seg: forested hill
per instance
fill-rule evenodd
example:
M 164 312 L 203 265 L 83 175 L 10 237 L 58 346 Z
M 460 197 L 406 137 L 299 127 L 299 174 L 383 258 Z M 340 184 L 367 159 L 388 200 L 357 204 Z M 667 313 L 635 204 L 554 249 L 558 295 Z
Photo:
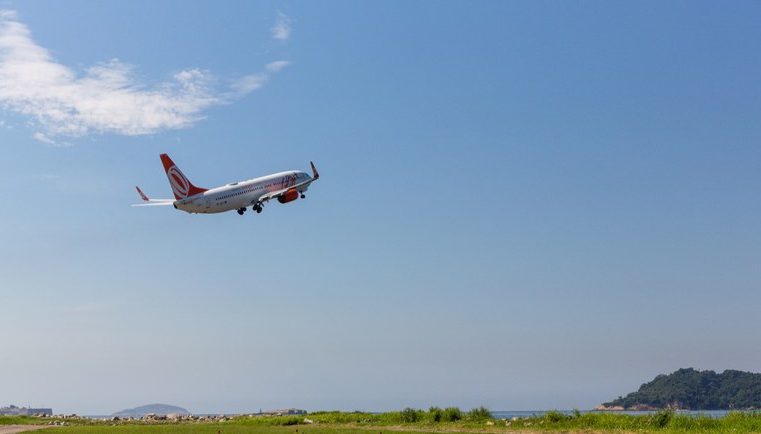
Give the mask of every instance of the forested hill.
M 761 374 L 732 370 L 727 370 L 719 374 L 711 370 L 702 371 L 689 368 L 680 370 L 668 375 L 659 375 L 653 380 L 642 385 L 638 391 L 604 404 L 600 407 L 622 407 L 626 409 L 663 408 L 669 407 L 683 409 L 702 410 L 757 409 L 761 408 Z

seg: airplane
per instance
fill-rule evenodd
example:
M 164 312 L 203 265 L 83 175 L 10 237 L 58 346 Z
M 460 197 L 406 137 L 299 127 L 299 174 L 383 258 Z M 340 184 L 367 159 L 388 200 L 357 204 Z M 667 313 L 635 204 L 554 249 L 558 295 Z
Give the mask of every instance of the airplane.
M 235 182 L 218 187 L 207 189 L 195 186 L 182 172 L 167 154 L 161 154 L 160 158 L 174 195 L 176 199 L 151 199 L 136 185 L 136 189 L 143 202 L 131 206 L 172 206 L 176 209 L 193 214 L 205 214 L 218 213 L 234 210 L 240 215 L 244 214 L 248 206 L 257 213 L 261 213 L 266 202 L 274 199 L 283 204 L 294 201 L 298 198 L 305 199 L 305 193 L 311 184 L 319 178 L 319 174 L 313 162 L 310 162 L 312 172 L 311 176 L 304 172 L 295 170 L 277 173 L 244 181 Z

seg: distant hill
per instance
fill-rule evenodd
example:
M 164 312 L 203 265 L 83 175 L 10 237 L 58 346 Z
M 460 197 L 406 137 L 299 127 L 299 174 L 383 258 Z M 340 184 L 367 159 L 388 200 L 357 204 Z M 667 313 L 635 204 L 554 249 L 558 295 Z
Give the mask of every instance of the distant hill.
M 761 374 L 734 370 L 726 370 L 719 374 L 711 370 L 702 371 L 688 368 L 678 370 L 668 375 L 660 375 L 651 381 L 640 386 L 639 390 L 617 399 L 603 404 L 599 408 L 637 409 L 658 408 L 669 408 L 703 410 L 761 409 Z
M 189 411 L 183 408 L 175 406 L 163 404 L 151 404 L 135 408 L 123 410 L 112 414 L 112 416 L 127 417 L 141 417 L 152 413 L 158 415 L 178 414 L 181 415 L 190 415 Z

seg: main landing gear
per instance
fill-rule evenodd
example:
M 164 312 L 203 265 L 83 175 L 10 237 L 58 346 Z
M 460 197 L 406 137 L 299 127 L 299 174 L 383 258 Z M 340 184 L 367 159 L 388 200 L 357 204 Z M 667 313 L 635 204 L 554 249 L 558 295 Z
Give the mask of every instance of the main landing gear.
M 263 208 L 262 204 L 258 203 L 252 206 L 252 211 L 254 211 L 257 213 L 261 213 L 263 209 Z M 242 208 L 237 209 L 237 214 L 242 215 L 246 212 L 246 208 L 242 206 Z
M 302 193 L 300 196 L 301 199 L 305 199 L 306 195 L 305 197 L 305 194 Z

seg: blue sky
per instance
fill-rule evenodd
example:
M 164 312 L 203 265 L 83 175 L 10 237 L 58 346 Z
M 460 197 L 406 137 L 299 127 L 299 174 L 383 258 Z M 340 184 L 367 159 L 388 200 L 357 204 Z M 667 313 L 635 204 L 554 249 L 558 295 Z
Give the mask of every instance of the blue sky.
M 761 243 L 761 123 L 760 4 L 752 2 L 329 2 L 124 2 L 3 2 L 0 41 L 0 181 L 4 187 L 0 210 L 0 327 L 4 334 L 0 362 L 0 402 L 54 407 L 55 411 L 100 414 L 151 402 L 168 402 L 199 412 L 239 412 L 287 406 L 315 409 L 377 410 L 452 405 L 498 409 L 587 408 L 632 390 L 655 375 L 682 367 L 758 370 L 761 354 L 757 344 Z M 167 151 L 195 184 L 207 187 L 287 169 L 306 170 L 313 159 L 323 175 L 302 202 L 268 205 L 263 214 L 195 216 L 166 209 L 134 209 L 136 183 L 155 198 L 172 194 L 157 156 Z

